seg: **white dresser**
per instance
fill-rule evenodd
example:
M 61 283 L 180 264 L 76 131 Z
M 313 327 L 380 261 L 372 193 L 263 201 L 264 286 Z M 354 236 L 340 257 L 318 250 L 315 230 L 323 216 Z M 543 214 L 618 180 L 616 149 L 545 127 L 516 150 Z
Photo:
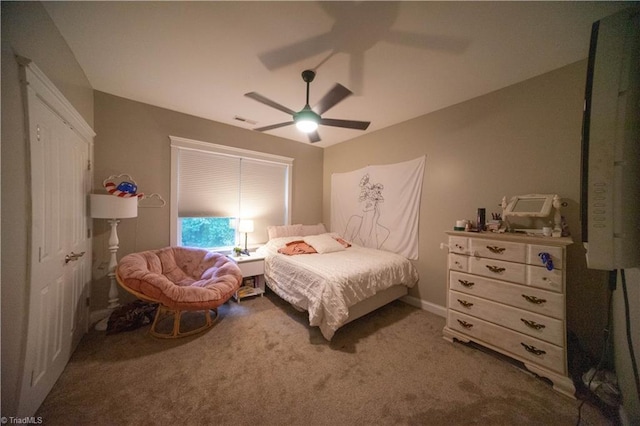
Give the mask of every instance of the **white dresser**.
M 447 323 L 443 331 L 444 338 L 450 341 L 456 339 L 465 342 L 472 341 L 521 361 L 528 370 L 552 381 L 555 390 L 574 398 L 575 389 L 567 368 L 566 314 L 565 310 L 566 266 L 566 247 L 573 243 L 570 238 L 533 237 L 511 234 L 460 232 L 446 232 L 449 238 Z M 547 265 L 549 257 L 554 266 Z

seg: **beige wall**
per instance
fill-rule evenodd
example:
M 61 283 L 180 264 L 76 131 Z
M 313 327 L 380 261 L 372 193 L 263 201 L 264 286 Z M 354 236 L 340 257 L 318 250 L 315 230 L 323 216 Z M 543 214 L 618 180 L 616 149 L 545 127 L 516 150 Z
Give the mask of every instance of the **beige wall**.
M 352 170 L 371 164 L 388 164 L 427 155 L 420 215 L 419 259 L 414 262 L 421 277 L 418 285 L 409 293 L 430 305 L 446 306 L 446 250 L 440 250 L 440 243 L 447 241 L 444 231 L 452 229 L 456 219 L 475 219 L 477 207 L 487 208 L 487 214 L 500 211 L 499 204 L 503 196 L 532 193 L 558 193 L 568 204 L 563 212 L 575 237 L 579 241 L 579 216 L 581 113 L 587 62 L 581 62 L 469 101 L 325 149 L 323 218 L 327 224 L 330 219 L 330 178 L 332 173 Z M 570 272 L 568 278 L 569 305 L 569 327 L 577 332 L 582 339 L 592 342 L 590 349 L 598 352 L 599 336 L 592 334 L 601 328 L 603 318 L 592 318 L 580 308 L 591 301 L 584 294 L 586 289 L 600 301 L 604 293 L 595 285 L 586 285 L 588 281 L 596 285 L 601 273 L 587 273 L 581 244 L 574 244 L 569 251 Z
M 2 208 L 1 323 L 1 346 L 2 416 L 16 415 L 18 390 L 26 341 L 28 291 L 27 284 L 27 262 L 28 190 L 27 186 L 28 170 L 27 144 L 25 140 L 23 107 L 17 64 L 14 53 L 29 58 L 40 68 L 80 113 L 89 124 L 93 126 L 93 90 L 70 50 L 40 3 L 36 2 L 2 2 L 2 153 Z
M 138 185 L 139 191 L 147 194 L 158 193 L 169 203 L 170 199 L 170 174 L 171 156 L 169 135 L 279 155 L 293 158 L 292 223 L 319 223 L 322 218 L 322 172 L 323 152 L 321 148 L 203 119 L 96 91 L 95 96 L 95 149 L 94 186 L 97 192 L 102 191 L 102 181 L 111 175 L 125 173 L 131 175 Z M 169 225 L 170 215 L 168 203 L 164 208 L 141 208 L 137 219 L 126 219 L 121 222 L 118 229 L 120 240 L 119 257 L 130 252 L 164 247 L 170 244 Z M 96 269 L 108 259 L 107 243 L 108 235 L 107 223 L 97 220 L 94 224 L 95 235 L 94 244 L 94 279 L 93 306 L 106 306 L 107 285 L 104 281 L 105 269 Z
M 584 250 L 581 244 L 579 214 L 580 189 L 581 126 L 586 66 L 585 60 L 489 94 L 325 149 L 324 166 L 323 218 L 325 223 L 330 223 L 331 173 L 354 170 L 369 165 L 394 163 L 427 155 L 421 204 L 419 238 L 420 258 L 414 262 L 421 276 L 418 286 L 410 291 L 410 295 L 420 299 L 424 307 L 437 311 L 446 304 L 446 250 L 440 250 L 440 243 L 447 241 L 444 231 L 451 230 L 456 219 L 475 219 L 477 208 L 484 207 L 488 213 L 501 211 L 498 206 L 503 196 L 532 193 L 558 193 L 568 205 L 563 211 L 575 242 L 568 250 L 567 295 L 567 324 L 596 363 L 602 351 L 603 331 L 606 325 L 607 295 L 606 272 L 587 270 Z M 616 368 L 625 399 L 625 408 L 630 418 L 636 420 L 640 417 L 628 349 L 626 345 L 621 289 L 619 284 L 614 297 L 615 340 L 614 349 Z M 637 268 L 629 271 L 627 280 L 630 294 L 632 323 L 637 327 L 640 278 Z M 640 339 L 636 338 L 635 346 L 636 359 L 640 351 Z

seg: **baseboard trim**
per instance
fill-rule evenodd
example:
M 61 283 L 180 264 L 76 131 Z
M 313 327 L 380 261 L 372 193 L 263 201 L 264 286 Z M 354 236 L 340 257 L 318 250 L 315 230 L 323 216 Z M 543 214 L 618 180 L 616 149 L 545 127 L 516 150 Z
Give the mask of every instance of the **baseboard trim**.
M 408 304 L 418 308 L 429 312 L 442 317 L 446 317 L 446 307 L 445 307 L 428 302 L 425 301 L 412 296 L 407 295 L 400 298 L 400 300 Z

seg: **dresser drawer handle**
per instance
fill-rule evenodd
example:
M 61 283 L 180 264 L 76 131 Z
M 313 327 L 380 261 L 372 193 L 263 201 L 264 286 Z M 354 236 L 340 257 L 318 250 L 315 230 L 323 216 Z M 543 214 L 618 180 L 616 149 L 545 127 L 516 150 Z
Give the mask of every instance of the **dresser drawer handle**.
M 522 293 L 522 297 L 526 299 L 529 302 L 535 304 L 542 304 L 546 302 L 546 299 L 544 299 L 538 298 L 534 296 L 530 296 L 523 294 Z
M 506 248 L 495 246 L 486 246 L 487 249 L 491 252 L 495 254 L 503 254 L 506 249 Z
M 485 265 L 490 271 L 494 273 L 498 273 L 498 274 L 503 272 L 507 269 L 504 268 L 491 265 Z
M 458 279 L 458 282 L 462 285 L 468 288 L 472 287 L 472 286 L 476 283 L 465 280 Z
M 535 355 L 541 355 L 546 354 L 546 351 L 542 350 L 543 349 L 538 349 L 533 346 L 531 346 L 521 342 L 521 345 L 529 352 Z
M 551 255 L 546 252 L 542 252 L 538 254 L 538 255 L 548 271 L 553 271 L 554 267 L 553 261 Z
M 463 320 L 458 319 L 457 321 L 459 322 L 462 327 L 469 329 L 474 326 L 471 324 Z
M 464 251 L 464 246 L 461 245 L 456 243 L 455 246 L 458 250 L 463 251 Z
M 521 320 L 524 324 L 533 329 L 538 330 L 545 328 L 546 326 L 542 324 L 537 323 L 533 321 L 524 319 L 525 318 L 521 318 Z
M 465 300 L 457 299 L 457 300 L 462 306 L 466 308 L 471 308 L 469 307 L 473 306 L 473 303 L 469 302 Z

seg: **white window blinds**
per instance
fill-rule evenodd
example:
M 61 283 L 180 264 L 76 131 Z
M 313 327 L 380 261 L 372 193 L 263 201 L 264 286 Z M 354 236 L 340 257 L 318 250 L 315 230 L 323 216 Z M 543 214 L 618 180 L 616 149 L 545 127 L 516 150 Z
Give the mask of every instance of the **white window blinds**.
M 182 217 L 227 217 L 253 220 L 255 231 L 248 235 L 249 244 L 267 242 L 266 226 L 289 224 L 289 215 L 292 159 L 278 156 L 178 138 L 172 136 L 172 225 Z M 179 239 L 180 226 L 176 226 L 172 233 L 172 244 Z
M 210 152 L 181 149 L 178 155 L 178 217 L 237 217 L 240 197 L 240 159 L 216 154 Z
M 240 217 L 244 219 L 254 219 L 255 234 L 265 232 L 257 242 L 266 242 L 268 238 L 266 231 L 267 226 L 287 223 L 287 165 L 242 158 L 240 170 Z M 249 235 L 250 242 L 253 236 Z

